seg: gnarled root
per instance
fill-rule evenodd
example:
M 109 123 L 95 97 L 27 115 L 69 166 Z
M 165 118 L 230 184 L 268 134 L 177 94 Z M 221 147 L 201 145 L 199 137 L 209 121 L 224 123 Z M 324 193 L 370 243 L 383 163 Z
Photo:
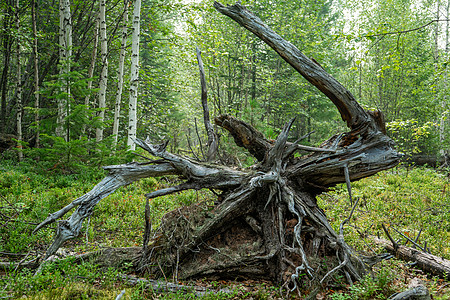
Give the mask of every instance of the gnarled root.
M 317 207 L 313 197 L 306 193 L 299 193 L 277 183 L 276 192 L 272 192 L 268 186 L 251 187 L 250 183 L 236 192 L 222 194 L 224 200 L 214 208 L 206 203 L 197 204 L 179 209 L 165 216 L 162 226 L 158 230 L 142 264 L 138 268 L 158 276 L 172 277 L 176 279 L 199 278 L 217 279 L 221 278 L 236 279 L 269 279 L 279 284 L 283 284 L 291 290 L 297 288 L 315 285 L 331 280 L 338 274 L 345 276 L 349 282 L 360 279 L 366 270 L 363 263 L 348 245 L 333 231 L 321 209 Z M 266 201 L 271 194 L 273 201 Z

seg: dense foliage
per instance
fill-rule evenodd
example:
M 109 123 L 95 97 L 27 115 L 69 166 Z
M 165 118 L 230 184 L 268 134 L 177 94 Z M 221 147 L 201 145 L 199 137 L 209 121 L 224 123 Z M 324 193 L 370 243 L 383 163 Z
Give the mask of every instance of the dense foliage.
M 141 6 L 140 66 L 137 136 L 149 136 L 154 140 L 172 138 L 172 150 L 201 152 L 201 144 L 206 143 L 203 127 L 195 121 L 201 120 L 200 90 L 194 50 L 196 46 L 203 50 L 212 116 L 228 113 L 244 119 L 273 139 L 288 119 L 295 117 L 292 140 L 315 130 L 306 143 L 315 144 L 344 127 L 336 110 L 324 96 L 307 82 L 262 42 L 229 20 L 225 19 L 213 10 L 211 1 L 145 0 Z M 115 147 L 111 134 L 118 83 L 123 88 L 117 150 L 126 149 L 130 60 L 131 19 L 124 25 L 123 15 L 132 11 L 133 1 L 107 3 L 106 22 L 109 70 L 105 109 L 99 108 L 98 95 L 102 66 L 95 24 L 99 14 L 99 2 L 71 0 L 73 44 L 69 63 L 60 58 L 58 36 L 58 4 L 44 1 L 27 0 L 11 1 L 1 3 L 1 85 L 1 127 L 3 156 L 14 157 L 21 148 L 27 158 L 56 161 L 61 168 L 72 169 L 71 162 L 78 160 L 84 163 L 106 163 L 100 156 L 108 157 Z M 350 89 L 367 109 L 380 109 L 385 115 L 389 134 L 398 141 L 400 149 L 408 154 L 443 155 L 449 146 L 447 65 L 448 61 L 448 4 L 440 1 L 331 1 L 279 1 L 251 0 L 243 2 L 285 38 L 293 43 Z M 123 84 L 119 80 L 118 65 L 123 25 L 128 27 Z M 61 99 L 67 101 L 64 129 L 68 136 L 57 134 L 58 108 Z M 105 132 L 101 141 L 94 142 L 96 128 L 103 128 Z M 39 84 L 37 93 L 34 81 L 36 71 L 33 65 L 36 57 Z M 60 64 L 69 64 L 67 71 L 61 74 Z M 34 13 L 36 21 L 36 36 L 31 21 Z M 20 66 L 21 82 L 15 79 Z M 36 56 L 33 50 L 33 41 L 37 42 Z M 18 87 L 23 89 L 19 104 Z M 19 122 L 15 118 L 20 111 L 22 115 Z M 19 27 L 15 25 L 17 17 L 21 21 Z M 105 112 L 105 118 L 99 116 L 100 110 Z M 238 152 L 234 159 L 243 159 Z M 23 132 L 19 137 L 19 125 Z

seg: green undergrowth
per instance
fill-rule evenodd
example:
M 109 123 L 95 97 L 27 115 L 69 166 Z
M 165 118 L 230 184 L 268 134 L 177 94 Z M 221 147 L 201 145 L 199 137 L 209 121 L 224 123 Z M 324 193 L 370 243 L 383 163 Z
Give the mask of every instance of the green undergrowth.
M 38 223 L 44 220 L 49 214 L 59 210 L 89 191 L 105 176 L 106 172 L 98 172 L 68 175 L 56 174 L 46 174 L 31 172 L 16 166 L 0 165 L 0 206 L 2 210 L 0 217 L 0 252 L 25 253 L 30 250 L 30 244 L 34 250 L 45 248 L 51 242 L 54 232 L 54 226 L 49 228 L 40 230 L 35 234 L 30 234 Z M 170 185 L 171 177 L 162 178 L 147 178 L 133 184 L 120 188 L 97 205 L 90 219 L 84 221 L 82 235 L 76 239 L 68 242 L 73 251 L 80 252 L 93 251 L 100 247 L 122 247 L 142 245 L 142 237 L 144 225 L 145 194 Z M 173 209 L 211 198 L 211 191 L 188 191 L 183 193 L 156 198 L 150 201 L 151 220 L 154 229 L 158 226 L 162 216 Z
M 426 168 L 410 168 L 398 167 L 391 170 L 351 183 L 353 202 L 358 201 L 351 219 L 344 228 L 345 240 L 353 247 L 364 254 L 369 255 L 385 252 L 374 243 L 374 238 L 378 237 L 389 240 L 382 227 L 383 223 L 392 238 L 400 244 L 412 247 L 413 245 L 406 237 L 414 241 L 421 247 L 426 247 L 429 252 L 437 256 L 450 260 L 450 186 L 448 173 L 440 172 Z M 382 268 L 374 267 L 374 278 L 368 277 L 348 289 L 332 294 L 331 299 L 386 299 L 385 293 L 381 293 L 380 280 L 384 281 L 385 288 L 389 288 L 392 292 L 406 289 L 409 278 L 418 277 L 423 280 L 434 295 L 434 299 L 450 299 L 450 289 L 443 279 L 426 276 L 421 271 L 402 261 L 391 259 L 382 263 Z M 350 214 L 351 206 L 347 186 L 343 184 L 318 197 L 318 205 L 324 209 L 333 228 L 338 232 L 340 225 Z
M 139 283 L 133 286 L 128 284 L 125 280 L 121 278 L 119 272 L 114 268 L 103 269 L 89 262 L 75 263 L 70 259 L 67 259 L 45 264 L 40 273 L 36 275 L 33 272 L 26 270 L 19 272 L 13 272 L 5 276 L 0 277 L 0 283 L 4 290 L 0 292 L 0 297 L 10 297 L 14 299 L 114 299 L 124 291 L 122 299 L 208 299 L 212 300 L 217 299 L 229 299 L 244 298 L 248 293 L 242 285 L 237 285 L 225 292 L 221 292 L 218 285 L 210 285 L 212 293 L 201 295 L 195 294 L 191 291 L 180 291 L 176 293 L 158 294 L 150 287 L 143 283 Z M 266 295 L 262 292 L 266 287 L 262 286 L 259 295 Z M 259 299 L 271 299 L 266 296 Z
M 427 246 L 432 254 L 450 259 L 450 184 L 446 174 L 424 168 L 408 169 L 399 167 L 352 183 L 353 199 L 360 199 L 353 215 L 343 231 L 348 243 L 365 254 L 383 252 L 373 244 L 373 236 L 386 237 L 381 227 L 384 223 L 395 240 L 406 241 L 394 228 L 414 240 L 420 231 L 418 244 Z M 107 173 L 96 167 L 77 174 L 65 174 L 49 169 L 39 169 L 39 165 L 18 165 L 2 161 L 0 167 L 0 252 L 20 254 L 16 256 L 0 255 L 0 261 L 18 261 L 29 255 L 29 259 L 44 252 L 53 239 L 55 224 L 32 235 L 32 230 L 51 213 L 62 208 L 94 187 Z M 129 287 L 117 277 L 118 271 L 101 269 L 88 262 L 77 264 L 62 262 L 48 265 L 41 274 L 35 276 L 29 271 L 0 272 L 0 297 L 39 299 L 114 299 L 122 289 L 126 290 L 124 299 L 197 299 L 196 295 L 180 293 L 157 295 L 144 286 Z M 145 194 L 174 184 L 172 177 L 144 179 L 131 185 L 121 188 L 98 204 L 89 220 L 85 220 L 81 235 L 65 244 L 65 248 L 77 253 L 92 251 L 107 247 L 142 246 Z M 425 281 L 436 299 L 449 299 L 450 290 L 443 279 L 427 277 L 406 266 L 404 262 L 393 259 L 381 263 L 365 278 L 351 287 L 345 285 L 345 280 L 337 287 L 330 287 L 320 294 L 325 299 L 386 299 L 392 293 L 405 289 L 409 278 L 418 275 Z M 157 198 L 150 201 L 152 228 L 157 228 L 164 214 L 179 207 L 202 201 L 213 201 L 214 195 L 209 191 L 190 191 Z M 318 203 L 325 211 L 333 227 L 338 230 L 340 223 L 347 218 L 351 209 L 346 186 L 342 185 L 318 197 Z M 202 299 L 271 299 L 280 297 L 277 287 L 254 283 L 252 288 L 238 283 L 229 288 L 230 294 L 206 294 Z M 207 285 L 214 288 L 218 285 L 213 282 Z
M 359 250 L 372 251 L 367 245 L 372 243 L 371 238 L 376 236 L 388 239 L 382 228 L 382 223 L 386 226 L 391 236 L 396 240 L 408 241 L 405 236 L 415 241 L 420 231 L 417 244 L 428 247 L 431 253 L 450 259 L 450 186 L 448 175 L 430 169 L 422 168 L 405 168 L 399 167 L 352 183 L 353 201 L 359 200 L 349 225 L 345 227 L 344 232 L 347 241 Z M 341 185 L 330 192 L 319 196 L 319 204 L 325 211 L 334 229 L 338 231 L 340 223 L 348 217 L 351 207 L 346 185 Z M 409 241 L 408 245 L 413 246 Z

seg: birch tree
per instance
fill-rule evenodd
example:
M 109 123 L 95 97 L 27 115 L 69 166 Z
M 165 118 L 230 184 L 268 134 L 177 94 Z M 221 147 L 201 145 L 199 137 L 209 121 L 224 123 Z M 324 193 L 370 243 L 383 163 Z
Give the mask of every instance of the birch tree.
M 114 115 L 113 130 L 113 149 L 116 150 L 118 140 L 119 122 L 121 104 L 122 92 L 123 90 L 124 64 L 126 52 L 126 47 L 128 34 L 127 30 L 128 20 L 128 0 L 124 0 L 124 9 L 123 18 L 122 33 L 121 48 L 119 56 L 118 77 L 118 86 L 116 96 Z
M 443 86 L 444 92 L 442 98 L 440 102 L 442 111 L 440 118 L 439 136 L 440 146 L 440 154 L 444 159 L 444 165 L 449 165 L 448 149 L 446 149 L 446 129 L 448 122 L 449 111 L 447 107 L 447 103 L 448 99 L 447 95 L 448 77 L 448 73 L 447 66 L 445 66 L 445 70 L 443 72 Z M 446 57 L 447 57 L 449 50 L 449 21 L 450 1 L 447 0 L 446 7 L 446 14 L 444 19 L 446 20 L 445 27 L 445 49 L 444 49 Z
M 102 68 L 99 85 L 99 94 L 98 103 L 99 113 L 98 118 L 101 124 L 96 130 L 96 141 L 99 142 L 103 139 L 103 131 L 104 111 L 106 107 L 106 96 L 107 80 L 108 72 L 107 47 L 106 24 L 106 0 L 100 0 L 100 12 L 99 16 L 100 26 L 101 53 L 102 64 Z
M 60 0 L 60 6 L 59 41 L 59 55 L 60 59 L 59 66 L 60 70 L 59 72 L 63 82 L 63 86 L 61 91 L 64 96 L 58 98 L 58 107 L 57 120 L 56 135 L 64 138 L 67 142 L 68 138 L 68 132 L 65 130 L 64 125 L 69 109 L 69 100 L 71 95 L 69 74 L 71 69 L 70 63 L 72 55 L 72 26 L 70 4 L 70 0 Z
M 32 14 L 33 43 L 32 47 L 34 62 L 34 84 L 35 104 L 34 102 L 35 112 L 36 140 L 35 145 L 38 149 L 40 143 L 39 120 L 39 109 L 40 105 L 39 100 L 40 102 L 39 93 L 39 72 L 38 47 L 37 29 L 36 22 L 36 1 L 32 0 L 31 6 Z
M 128 136 L 127 145 L 130 150 L 135 150 L 135 146 L 134 141 L 136 137 L 137 121 L 137 99 L 138 95 L 139 73 L 139 50 L 140 28 L 140 20 L 141 0 L 135 0 L 134 2 L 132 36 L 132 48 L 130 86 L 129 109 L 129 113 Z
M 21 141 L 22 143 L 22 117 L 23 107 L 22 100 L 21 69 L 20 58 L 21 60 L 21 51 L 20 46 L 21 48 L 20 37 L 20 20 L 19 9 L 20 7 L 19 0 L 16 0 L 15 6 L 16 28 L 16 37 L 17 61 L 17 108 L 16 121 L 17 129 L 18 151 L 18 155 L 19 161 L 23 161 L 23 155 Z
M 98 47 L 99 31 L 99 20 L 98 15 L 95 22 L 94 35 L 93 48 L 92 53 L 91 60 L 88 72 L 88 78 L 89 80 L 87 85 L 87 89 L 90 90 L 92 89 L 92 80 L 95 68 Z M 88 93 L 85 98 L 85 102 L 84 103 L 87 108 L 90 107 L 90 94 Z M 84 124 L 83 127 L 81 135 L 84 135 L 86 131 L 86 124 Z

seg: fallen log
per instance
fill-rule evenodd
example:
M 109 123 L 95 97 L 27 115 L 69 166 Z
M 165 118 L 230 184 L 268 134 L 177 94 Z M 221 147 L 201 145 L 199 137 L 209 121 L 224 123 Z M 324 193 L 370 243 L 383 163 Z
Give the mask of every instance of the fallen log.
M 423 155 L 418 154 L 414 155 L 411 155 L 404 158 L 404 162 L 408 164 L 413 164 L 417 166 L 426 166 L 435 168 L 444 165 L 446 161 L 445 157 L 441 156 L 440 157 L 435 155 Z
M 373 239 L 375 243 L 383 247 L 388 251 L 400 259 L 407 261 L 416 262 L 418 268 L 429 274 L 439 276 L 443 278 L 450 279 L 450 261 L 440 257 L 421 251 L 417 249 L 401 245 L 394 245 L 390 242 L 386 240 L 377 237 Z

